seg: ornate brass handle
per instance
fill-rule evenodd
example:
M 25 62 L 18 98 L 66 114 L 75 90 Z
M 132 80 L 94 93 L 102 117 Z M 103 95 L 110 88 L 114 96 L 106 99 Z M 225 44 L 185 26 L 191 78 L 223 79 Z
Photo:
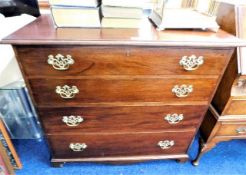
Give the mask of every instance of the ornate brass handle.
M 241 127 L 237 129 L 236 128 L 236 132 L 239 134 L 246 134 L 246 127 Z
M 48 64 L 53 66 L 54 69 L 62 71 L 67 70 L 69 69 L 70 65 L 74 64 L 74 60 L 73 60 L 72 56 L 68 55 L 66 57 L 60 54 L 55 55 L 57 56 L 49 55 L 48 57 L 48 61 L 47 59 Z
M 187 57 L 189 56 L 183 56 L 179 63 L 180 63 L 181 67 L 182 65 L 184 69 L 188 71 L 192 71 L 198 69 L 199 67 L 199 66 L 203 65 L 204 61 L 203 57 L 201 56 L 198 57 L 194 55 L 190 55 L 192 56 Z
M 76 116 L 70 115 L 72 116 L 63 116 L 62 121 L 68 126 L 73 127 L 77 126 L 85 120 L 80 116 Z
M 192 91 L 193 93 L 193 86 L 191 85 L 180 85 L 182 86 L 175 85 L 173 89 L 172 88 L 172 92 L 178 97 L 180 98 L 187 97 Z
M 158 146 L 162 149 L 168 149 L 175 145 L 175 144 L 174 140 L 163 140 L 165 141 L 160 141 L 158 142 Z
M 81 152 L 85 150 L 88 146 L 84 143 L 70 143 L 69 147 L 72 151 L 77 152 Z
M 63 87 L 59 86 L 56 86 L 56 88 L 55 92 L 60 95 L 60 97 L 64 98 L 65 99 L 70 99 L 75 97 L 75 95 L 79 93 L 79 91 L 77 87 L 75 86 L 69 87 L 71 86 L 65 85 Z
M 176 124 L 183 120 L 184 118 L 183 114 L 179 114 L 173 113 L 175 114 L 168 114 L 163 118 L 167 121 L 168 121 L 169 124 Z

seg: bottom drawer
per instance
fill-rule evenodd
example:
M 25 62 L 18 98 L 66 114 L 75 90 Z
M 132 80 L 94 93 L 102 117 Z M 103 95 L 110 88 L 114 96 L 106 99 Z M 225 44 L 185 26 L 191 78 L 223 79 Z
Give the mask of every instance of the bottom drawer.
M 122 134 L 94 134 L 72 135 L 49 135 L 48 138 L 52 151 L 53 157 L 58 158 L 85 158 L 92 157 L 127 156 L 154 155 L 156 155 L 186 153 L 187 150 L 193 138 L 195 132 L 172 132 L 168 133 L 161 132 L 159 133 L 144 133 Z
M 246 138 L 246 121 L 239 121 L 237 122 L 222 122 L 222 124 L 219 130 L 216 135 L 221 136 L 245 136 Z

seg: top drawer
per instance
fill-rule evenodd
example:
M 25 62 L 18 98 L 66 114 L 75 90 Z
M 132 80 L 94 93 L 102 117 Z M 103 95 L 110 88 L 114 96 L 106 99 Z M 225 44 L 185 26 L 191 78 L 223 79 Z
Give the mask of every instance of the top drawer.
M 97 47 L 89 46 L 16 46 L 19 61 L 21 62 L 25 74 L 31 76 L 76 76 L 99 75 L 173 75 L 177 74 L 184 75 L 219 75 L 227 63 L 233 52 L 233 49 L 218 48 L 214 49 L 210 48 L 201 48 L 157 47 L 141 47 L 99 46 Z M 183 63 L 179 62 L 183 57 Z M 185 69 L 192 69 L 188 71 Z M 61 55 L 65 57 L 63 59 Z

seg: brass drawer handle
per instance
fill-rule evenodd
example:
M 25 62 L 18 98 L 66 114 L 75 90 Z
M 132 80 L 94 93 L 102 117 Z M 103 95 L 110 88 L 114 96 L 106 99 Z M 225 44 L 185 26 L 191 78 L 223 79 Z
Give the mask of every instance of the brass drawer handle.
M 55 55 L 57 56 L 50 55 L 49 54 L 48 59 L 47 61 L 49 65 L 52 65 L 55 70 L 59 70 L 61 71 L 68 70 L 70 66 L 70 65 L 74 64 L 74 61 L 71 55 L 67 55 L 66 57 L 60 54 Z
M 198 56 L 192 55 L 191 56 L 187 57 L 189 56 L 183 56 L 179 63 L 182 67 L 183 66 L 184 69 L 188 71 L 192 71 L 198 69 L 199 67 L 200 66 L 204 64 L 204 60 L 202 56 L 196 57 Z
M 192 91 L 193 93 L 193 86 L 191 85 L 180 85 L 182 86 L 175 85 L 173 89 L 172 90 L 172 91 L 177 97 L 182 98 L 187 97 Z
M 72 151 L 77 152 L 81 152 L 85 150 L 88 146 L 84 143 L 70 143 L 69 147 Z
M 162 149 L 169 149 L 175 145 L 175 144 L 174 140 L 163 140 L 165 141 L 160 141 L 158 142 L 158 146 Z
M 169 124 L 177 124 L 184 119 L 184 118 L 183 114 L 179 114 L 173 113 L 175 114 L 168 114 L 163 118 L 167 121 L 168 121 Z
M 236 132 L 239 134 L 246 134 L 246 127 L 241 127 L 237 129 L 236 128 Z
M 76 94 L 80 93 L 79 92 L 78 88 L 75 86 L 69 87 L 71 86 L 65 85 L 62 87 L 60 86 L 56 86 L 56 88 L 55 92 L 60 95 L 61 98 L 68 99 L 74 98 Z
M 77 126 L 84 121 L 83 117 L 79 116 L 75 116 L 71 115 L 72 116 L 63 116 L 62 121 L 68 126 L 73 127 Z

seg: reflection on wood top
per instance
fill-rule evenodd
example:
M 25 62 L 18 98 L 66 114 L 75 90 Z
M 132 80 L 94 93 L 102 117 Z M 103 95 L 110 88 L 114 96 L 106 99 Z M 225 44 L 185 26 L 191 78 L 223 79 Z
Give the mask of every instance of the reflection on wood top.
M 50 15 L 43 15 L 33 22 L 2 40 L 1 43 L 8 44 L 20 44 L 24 45 L 41 44 L 51 44 L 82 45 L 142 45 L 165 46 L 206 46 L 221 47 L 226 46 L 230 47 L 241 46 L 246 45 L 246 43 L 239 39 L 229 34 L 224 31 L 220 30 L 216 33 L 210 31 L 194 30 L 173 30 L 157 31 L 147 19 L 142 28 L 138 29 L 120 29 L 98 28 L 91 29 L 81 28 L 55 28 L 52 20 Z

